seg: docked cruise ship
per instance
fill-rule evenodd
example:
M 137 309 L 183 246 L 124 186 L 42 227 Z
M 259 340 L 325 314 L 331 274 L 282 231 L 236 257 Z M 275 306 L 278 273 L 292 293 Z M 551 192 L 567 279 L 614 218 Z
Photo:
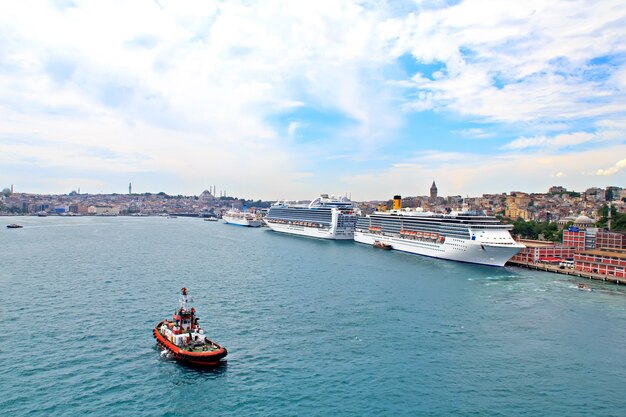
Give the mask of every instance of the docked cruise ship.
M 325 239 L 339 239 L 352 240 L 356 223 L 356 215 L 351 201 L 345 197 L 340 198 L 330 197 L 325 193 L 307 205 L 301 205 L 278 202 L 273 204 L 264 220 L 270 229 L 275 231 L 292 234 Z
M 376 212 L 367 216 L 359 217 L 354 234 L 354 241 L 372 245 L 386 244 L 397 250 L 438 258 L 494 266 L 502 266 L 512 257 L 526 246 L 512 239 L 510 232 L 512 225 L 505 225 L 493 216 L 488 216 L 481 212 L 472 212 L 466 211 L 443 214 L 404 209 L 401 208 L 401 196 L 394 196 L 394 210 L 386 212 Z
M 262 220 L 258 218 L 254 213 L 244 212 L 232 210 L 225 213 L 222 217 L 226 224 L 230 224 L 242 226 L 253 227 L 259 227 L 263 224 Z

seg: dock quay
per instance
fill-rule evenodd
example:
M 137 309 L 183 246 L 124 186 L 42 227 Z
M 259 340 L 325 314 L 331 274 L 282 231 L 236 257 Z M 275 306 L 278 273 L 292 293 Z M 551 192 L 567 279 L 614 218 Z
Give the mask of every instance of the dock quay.
M 563 267 L 542 262 L 534 263 L 536 262 L 509 261 L 506 265 L 516 266 L 549 272 L 573 276 L 595 280 L 600 280 L 606 282 L 612 282 L 618 284 L 626 284 L 626 278 L 620 278 L 613 276 L 578 270 L 573 268 Z

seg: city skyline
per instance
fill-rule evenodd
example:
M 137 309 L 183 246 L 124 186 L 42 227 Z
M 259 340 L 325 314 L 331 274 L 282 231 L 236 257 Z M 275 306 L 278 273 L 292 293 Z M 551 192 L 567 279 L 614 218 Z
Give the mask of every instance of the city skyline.
M 125 193 L 131 181 L 133 191 L 196 195 L 214 185 L 232 195 L 265 200 L 310 199 L 321 193 L 350 195 L 360 201 L 400 195 L 426 195 L 434 179 L 441 195 L 477 195 L 515 191 L 544 192 L 555 184 L 574 191 L 626 184 L 626 25 L 626 5 L 621 2 L 488 2 L 468 1 L 333 2 L 201 2 L 181 4 L 167 1 L 109 2 L 84 1 L 12 2 L 0 6 L 0 83 L 4 93 L 0 103 L 0 186 L 14 184 L 18 193 L 64 194 L 79 188 L 85 193 Z

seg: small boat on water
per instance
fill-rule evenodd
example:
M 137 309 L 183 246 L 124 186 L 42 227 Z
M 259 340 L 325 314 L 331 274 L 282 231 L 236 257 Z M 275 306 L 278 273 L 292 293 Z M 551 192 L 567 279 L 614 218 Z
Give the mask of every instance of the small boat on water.
M 587 291 L 589 292 L 594 290 L 587 284 L 585 283 L 579 283 L 578 285 L 578 289 L 583 291 Z
M 373 244 L 374 247 L 377 248 L 385 250 L 390 250 L 393 248 L 392 245 L 376 240 Z
M 12 229 L 22 228 L 24 226 L 17 224 L 10 224 L 6 226 L 7 228 Z
M 250 227 L 259 227 L 264 223 L 256 214 L 248 212 L 244 212 L 238 211 L 233 209 L 225 213 L 222 218 L 226 224 Z
M 153 331 L 153 335 L 159 345 L 164 351 L 168 351 L 174 358 L 182 362 L 195 365 L 206 366 L 214 366 L 219 364 L 221 359 L 227 355 L 227 350 L 223 347 L 205 337 L 204 332 L 199 323 L 199 319 L 195 314 L 195 308 L 188 309 L 188 292 L 186 288 L 181 288 L 180 307 L 173 313 L 173 320 L 164 320 L 157 324 Z
M 220 220 L 216 217 L 210 216 L 212 217 L 206 217 L 205 216 L 204 221 L 216 221 Z

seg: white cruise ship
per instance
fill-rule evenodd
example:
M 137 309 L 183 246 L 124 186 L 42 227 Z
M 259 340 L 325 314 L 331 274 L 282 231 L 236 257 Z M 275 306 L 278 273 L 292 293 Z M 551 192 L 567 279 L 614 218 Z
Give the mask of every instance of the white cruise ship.
M 249 227 L 259 227 L 263 224 L 262 220 L 258 218 L 254 213 L 244 212 L 232 210 L 225 213 L 222 217 L 226 224 L 230 224 Z
M 264 220 L 270 229 L 279 232 L 325 239 L 334 239 L 353 240 L 356 218 L 352 202 L 345 197 L 340 198 L 330 197 L 325 193 L 307 205 L 299 205 L 280 202 L 273 204 Z
M 505 225 L 493 216 L 487 216 L 481 212 L 453 212 L 449 214 L 439 214 L 414 210 L 402 209 L 400 196 L 394 196 L 394 209 L 388 212 L 377 212 L 358 219 L 354 235 L 355 242 L 373 245 L 377 243 L 390 245 L 393 249 L 438 258 L 494 266 L 502 266 L 512 257 L 524 248 L 523 244 L 516 242 L 511 236 L 512 225 Z

